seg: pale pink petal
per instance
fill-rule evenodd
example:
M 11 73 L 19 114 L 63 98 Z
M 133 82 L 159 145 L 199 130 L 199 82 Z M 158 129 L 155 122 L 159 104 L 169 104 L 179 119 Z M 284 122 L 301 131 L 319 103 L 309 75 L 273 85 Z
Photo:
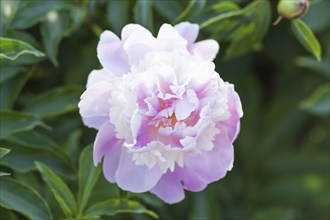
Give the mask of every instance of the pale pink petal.
M 228 104 L 229 108 L 228 111 L 229 111 L 231 115 L 229 119 L 219 124 L 222 128 L 223 129 L 227 131 L 228 137 L 231 142 L 233 142 L 236 138 L 240 130 L 240 119 L 243 115 L 242 107 L 241 104 L 240 99 L 237 93 L 235 92 L 234 87 L 231 83 L 227 85 L 228 95 Z
M 206 60 L 213 61 L 216 56 L 219 50 L 219 45 L 217 42 L 217 41 L 209 39 L 210 40 L 206 40 L 200 41 L 194 44 L 191 49 L 194 52 L 192 53 L 196 53 L 200 55 Z
M 94 70 L 89 74 L 87 82 L 87 88 L 95 84 L 95 83 L 102 82 L 112 82 L 115 76 L 108 70 L 103 68 L 103 69 L 98 70 Z
M 227 137 L 222 133 L 221 133 L 215 137 L 214 145 L 213 149 L 209 151 L 205 151 L 202 153 L 193 157 L 189 156 L 185 156 L 184 160 L 185 162 L 185 168 L 190 170 L 194 172 L 202 180 L 208 183 L 216 181 L 224 177 L 227 171 L 231 169 L 233 165 L 233 157 L 234 159 L 233 151 L 233 147 Z M 198 161 L 198 163 L 195 162 Z
M 105 31 L 101 34 L 99 43 L 97 47 L 97 55 L 99 60 L 103 67 L 107 69 L 114 74 L 118 76 L 128 73 L 129 69 L 128 60 L 127 56 L 123 48 L 121 40 L 113 33 L 109 31 Z
M 153 50 L 155 45 L 156 45 L 155 39 L 149 31 L 143 27 L 139 25 L 133 24 L 132 24 L 125 26 L 125 27 L 122 31 L 122 36 L 123 46 L 124 50 L 127 55 L 128 59 L 128 62 L 130 65 L 138 63 L 144 57 L 146 53 Z
M 189 48 L 195 41 L 198 35 L 199 30 L 199 26 L 197 24 L 193 24 L 188 22 L 182 22 L 174 26 L 174 27 L 178 32 L 181 36 L 187 40 L 187 47 Z
M 116 174 L 116 181 L 119 187 L 125 190 L 131 191 L 136 193 L 145 192 L 149 190 L 154 187 L 161 177 L 162 176 L 162 172 L 159 167 L 160 166 L 156 166 L 149 168 L 145 165 L 136 165 L 132 159 L 132 153 L 127 152 L 127 149 L 123 148 L 121 154 L 120 160 Z
M 178 121 L 180 121 L 186 119 L 191 113 L 193 111 L 197 108 L 196 107 L 193 103 L 189 102 L 188 101 L 183 99 L 184 100 L 181 100 L 176 103 L 175 114 Z
M 208 182 L 205 182 L 203 179 L 199 178 L 199 174 L 194 172 L 194 170 L 183 168 L 182 175 L 182 183 L 184 188 L 190 191 L 197 192 L 202 190 L 206 188 Z
M 122 30 L 121 35 L 121 39 L 124 43 L 130 36 L 131 34 L 135 32 L 140 34 L 144 36 L 152 36 L 151 32 L 142 26 L 138 24 L 127 24 Z
M 157 38 L 159 45 L 158 44 L 159 48 L 160 48 L 167 51 L 172 51 L 176 49 L 186 49 L 187 43 L 187 41 L 177 32 L 175 28 L 168 24 L 163 24 L 160 29 L 158 33 Z
M 184 192 L 183 187 L 180 180 L 180 175 L 176 172 L 167 171 L 161 178 L 158 182 L 150 191 L 151 192 L 156 195 L 160 198 L 167 203 L 171 204 L 179 202 L 183 200 L 185 196 Z
M 123 141 L 116 138 L 115 135 L 114 127 L 110 122 L 106 122 L 100 129 L 97 134 L 94 144 L 93 157 L 94 164 L 97 165 L 101 160 L 104 155 L 107 161 L 107 165 L 109 162 L 109 160 L 112 160 L 111 164 L 111 168 L 107 167 L 106 169 L 104 166 L 104 171 L 108 172 L 106 176 L 113 176 L 108 174 L 115 171 L 112 169 L 116 169 L 116 164 L 118 164 L 118 160 L 120 151 L 117 149 L 121 150 Z M 107 168 L 111 169 L 107 171 Z
M 80 115 L 81 115 L 86 126 L 92 127 L 97 129 L 105 122 L 109 119 L 109 110 L 110 106 L 109 104 L 109 100 L 111 96 L 111 84 L 104 82 L 99 82 L 90 87 L 82 94 L 80 102 L 78 103 Z

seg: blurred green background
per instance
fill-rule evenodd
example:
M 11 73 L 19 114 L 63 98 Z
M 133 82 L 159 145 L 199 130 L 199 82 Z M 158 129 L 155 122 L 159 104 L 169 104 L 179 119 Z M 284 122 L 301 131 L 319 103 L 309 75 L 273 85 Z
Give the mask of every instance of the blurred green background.
M 91 70 L 101 68 L 96 55 L 96 47 L 102 30 L 111 30 L 120 35 L 121 28 L 128 23 L 140 23 L 155 34 L 163 23 L 175 24 L 181 21 L 188 21 L 202 24 L 199 40 L 210 38 L 219 41 L 221 49 L 215 61 L 217 71 L 224 80 L 233 83 L 241 98 L 244 114 L 241 123 L 241 132 L 234 144 L 235 148 L 234 168 L 221 180 L 208 186 L 204 191 L 196 193 L 186 192 L 186 199 L 179 204 L 167 205 L 149 193 L 127 195 L 142 206 L 123 209 L 114 205 L 108 207 L 102 219 L 147 219 L 152 218 L 144 207 L 158 214 L 161 219 L 207 219 L 304 220 L 325 220 L 330 218 L 330 179 L 329 135 L 330 127 L 329 111 L 330 45 L 330 19 L 329 15 L 330 1 L 326 0 L 310 1 L 310 7 L 306 15 L 301 18 L 311 29 L 320 43 L 322 51 L 322 59 L 319 63 L 299 42 L 292 31 L 292 20 L 283 20 L 276 27 L 271 24 L 277 17 L 276 8 L 278 1 L 216 0 L 185 1 L 155 0 L 107 1 L 103 0 L 49 1 L 5 1 L 1 0 L 1 36 L 21 40 L 44 52 L 47 56 L 41 57 L 25 54 L 14 60 L 1 59 L 1 125 L 0 146 L 12 150 L 1 159 L 1 171 L 12 174 L 0 177 L 1 191 L 0 219 L 37 219 L 27 209 L 33 210 L 28 204 L 36 204 L 35 195 L 20 194 L 20 187 L 29 185 L 45 200 L 55 220 L 66 217 L 50 188 L 43 180 L 45 169 L 37 168 L 34 161 L 42 162 L 65 182 L 79 202 L 81 172 L 97 172 L 82 169 L 82 165 L 91 165 L 90 152 L 86 150 L 87 163 L 79 162 L 79 154 L 94 141 L 96 131 L 83 127 L 78 111 L 77 104 Z M 98 202 L 119 197 L 117 185 L 106 182 L 100 174 L 88 200 L 87 208 Z M 10 181 L 15 181 L 19 188 L 9 189 Z M 132 212 L 110 216 L 117 211 Z

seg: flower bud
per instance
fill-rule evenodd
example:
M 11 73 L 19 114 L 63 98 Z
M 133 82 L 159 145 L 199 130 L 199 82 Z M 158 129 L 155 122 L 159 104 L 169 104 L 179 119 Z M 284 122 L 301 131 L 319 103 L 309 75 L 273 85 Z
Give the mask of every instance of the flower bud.
M 308 0 L 280 0 L 277 9 L 280 16 L 286 19 L 293 19 L 297 18 L 301 16 L 307 11 L 309 4 Z

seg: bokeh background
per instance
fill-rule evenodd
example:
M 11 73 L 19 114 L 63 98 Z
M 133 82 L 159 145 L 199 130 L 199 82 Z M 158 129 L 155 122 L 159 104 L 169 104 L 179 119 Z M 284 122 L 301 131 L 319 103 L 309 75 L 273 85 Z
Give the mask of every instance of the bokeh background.
M 158 214 L 161 219 L 206 219 L 304 220 L 325 220 L 330 218 L 329 142 L 330 124 L 329 114 L 330 42 L 330 19 L 329 14 L 330 0 L 312 0 L 308 11 L 302 19 L 311 29 L 320 43 L 322 51 L 322 59 L 319 63 L 298 41 L 292 29 L 292 21 L 284 20 L 275 26 L 271 25 L 278 15 L 276 10 L 277 0 L 204 0 L 188 1 L 152 0 L 108 1 L 103 0 L 47 1 L 1 1 L 1 37 L 23 40 L 47 55 L 42 57 L 25 54 L 15 60 L 1 59 L 1 146 L 12 150 L 1 159 L 1 171 L 12 174 L 0 177 L 1 191 L 1 220 L 34 218 L 25 209 L 34 209 L 28 206 L 20 206 L 22 201 L 34 204 L 33 196 L 25 198 L 19 187 L 10 191 L 8 184 L 27 185 L 45 199 L 54 219 L 66 218 L 48 184 L 43 181 L 41 168 L 36 168 L 35 160 L 41 162 L 65 182 L 74 195 L 80 194 L 80 172 L 84 172 L 79 158 L 83 150 L 93 142 L 96 132 L 83 126 L 78 111 L 77 104 L 91 70 L 101 68 L 95 53 L 100 33 L 107 29 L 120 35 L 121 28 L 128 23 L 140 23 L 156 34 L 162 23 L 176 24 L 182 20 L 200 24 L 202 28 L 199 39 L 213 38 L 219 41 L 221 49 L 215 61 L 217 71 L 225 81 L 233 83 L 242 101 L 244 116 L 241 121 L 241 132 L 234 144 L 235 148 L 234 168 L 220 181 L 210 184 L 204 191 L 196 193 L 186 192 L 186 199 L 179 204 L 167 205 L 149 193 L 139 194 L 128 194 L 129 198 Z M 106 182 L 101 173 L 86 206 L 87 208 L 103 200 L 119 198 L 121 194 L 116 185 Z M 131 211 L 120 209 L 123 213 L 112 216 L 120 208 L 114 205 L 102 219 L 152 219 L 145 209 L 128 207 Z M 231 16 L 227 14 L 241 10 L 243 15 Z M 18 204 L 16 208 L 7 204 L 9 196 L 13 204 Z M 15 200 L 14 190 L 20 198 Z

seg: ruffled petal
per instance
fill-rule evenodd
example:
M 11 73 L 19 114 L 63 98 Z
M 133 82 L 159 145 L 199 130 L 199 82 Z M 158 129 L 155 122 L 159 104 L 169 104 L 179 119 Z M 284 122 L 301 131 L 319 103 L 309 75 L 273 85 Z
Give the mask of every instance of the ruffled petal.
M 160 198 L 167 203 L 171 204 L 179 202 L 183 200 L 185 196 L 183 187 L 180 180 L 180 174 L 175 171 L 176 172 L 167 171 L 161 178 L 158 182 L 150 191 L 151 192 L 156 195 Z
M 111 84 L 104 82 L 99 82 L 90 87 L 82 94 L 80 102 L 78 103 L 79 111 L 85 125 L 92 128 L 99 129 L 102 124 L 109 120 L 109 111 L 110 107 L 109 100 L 111 96 Z
M 216 56 L 219 50 L 219 45 L 217 41 L 209 39 L 210 40 L 206 40 L 200 41 L 196 43 L 192 46 L 192 50 L 194 54 L 195 53 L 199 54 L 206 60 L 213 61 Z
M 97 47 L 97 55 L 99 60 L 103 67 L 107 69 L 114 74 L 118 76 L 128 73 L 129 69 L 128 60 L 127 56 L 123 48 L 121 40 L 113 33 L 109 31 L 105 31 L 101 34 L 99 43 Z
M 199 27 L 197 24 L 193 24 L 188 22 L 182 22 L 174 26 L 174 27 L 178 32 L 181 36 L 187 40 L 187 46 L 189 49 L 192 44 L 193 46 L 193 44 L 197 38 L 199 31 Z
M 242 105 L 241 104 L 240 99 L 237 93 L 235 92 L 234 87 L 232 84 L 227 84 L 228 102 L 229 109 L 230 115 L 231 115 L 229 119 L 218 124 L 223 128 L 221 129 L 226 130 L 229 139 L 232 143 L 235 140 L 240 130 L 240 119 L 243 115 Z
M 149 169 L 146 165 L 136 165 L 132 159 L 133 154 L 129 153 L 127 149 L 123 148 L 121 154 L 120 160 L 116 174 L 116 181 L 119 187 L 125 190 L 131 191 L 132 192 L 139 193 L 148 191 L 155 186 L 163 174 L 159 166 L 155 166 Z
M 114 175 L 109 175 L 114 171 L 110 169 L 115 169 L 118 163 L 119 159 L 119 155 L 123 141 L 119 139 L 118 140 L 115 136 L 114 126 L 109 122 L 106 122 L 100 129 L 97 134 L 94 144 L 93 157 L 94 164 L 97 165 L 101 160 L 104 155 L 105 157 L 105 161 L 103 165 L 104 172 L 107 173 L 105 176 L 111 177 Z M 108 178 L 112 180 L 114 179 L 112 178 Z

